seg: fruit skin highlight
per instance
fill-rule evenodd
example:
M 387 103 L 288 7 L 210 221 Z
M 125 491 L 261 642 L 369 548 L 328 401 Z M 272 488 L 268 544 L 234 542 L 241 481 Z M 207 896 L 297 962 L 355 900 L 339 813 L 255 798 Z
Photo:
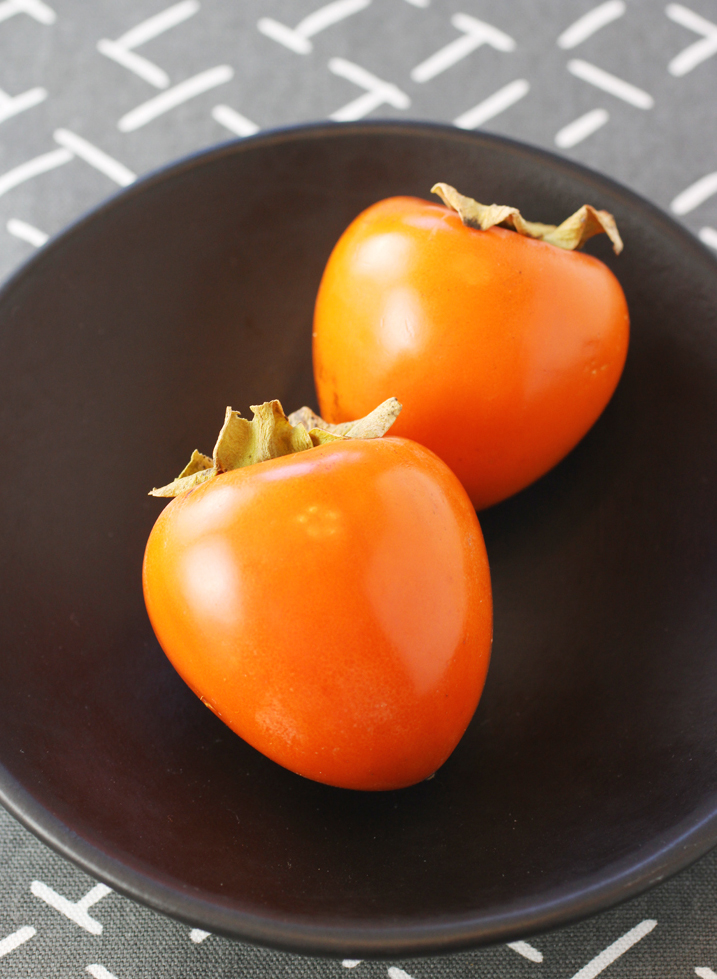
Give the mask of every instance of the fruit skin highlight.
M 416 198 L 400 197 L 383 200 L 361 213 L 338 240 L 324 272 L 315 307 L 313 343 L 314 371 L 321 413 L 331 423 L 360 415 L 391 393 L 405 406 L 391 433 L 413 439 L 435 451 L 459 477 L 477 509 L 492 505 L 527 486 L 557 464 L 594 424 L 614 392 L 626 359 L 630 322 L 624 294 L 614 274 L 597 258 L 497 226 L 482 230 L 467 226 L 454 210 Z
M 341 439 L 213 476 L 171 501 L 158 518 L 148 540 L 142 573 L 146 606 L 160 645 L 187 684 L 230 728 L 264 754 L 294 772 L 330 785 L 363 790 L 395 789 L 417 783 L 435 772 L 453 751 L 475 711 L 485 681 L 493 632 L 489 568 L 481 531 L 473 507 L 458 480 L 434 453 L 406 439 Z

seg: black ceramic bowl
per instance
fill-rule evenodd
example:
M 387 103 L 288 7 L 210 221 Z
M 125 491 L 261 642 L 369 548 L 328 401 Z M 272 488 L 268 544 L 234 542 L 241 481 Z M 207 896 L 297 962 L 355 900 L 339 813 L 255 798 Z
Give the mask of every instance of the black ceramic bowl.
M 0 296 L 2 474 L 1 478 L 0 800 L 41 839 L 119 891 L 207 930 L 296 951 L 364 957 L 435 952 L 515 938 L 604 909 L 685 866 L 717 842 L 717 264 L 696 241 L 653 207 L 608 180 L 542 152 L 498 138 L 424 125 L 376 124 L 283 131 L 211 150 L 138 183 L 56 239 L 7 284 Z M 427 195 L 438 178 L 488 201 L 516 204 L 532 219 L 559 221 L 586 201 L 614 212 L 626 244 L 617 260 L 598 239 L 588 247 L 615 268 L 633 313 L 632 342 L 624 379 L 601 420 L 572 454 L 538 484 L 482 515 L 495 587 L 495 652 L 484 697 L 463 742 L 433 780 L 397 793 L 361 794 L 317 785 L 277 767 L 237 738 L 189 692 L 160 652 L 145 614 L 139 581 L 143 547 L 161 503 L 145 494 L 180 469 L 193 447 L 210 447 L 227 403 L 239 408 L 277 396 L 289 410 L 313 401 L 310 344 L 313 299 L 328 252 L 349 221 L 368 204 L 392 194 Z

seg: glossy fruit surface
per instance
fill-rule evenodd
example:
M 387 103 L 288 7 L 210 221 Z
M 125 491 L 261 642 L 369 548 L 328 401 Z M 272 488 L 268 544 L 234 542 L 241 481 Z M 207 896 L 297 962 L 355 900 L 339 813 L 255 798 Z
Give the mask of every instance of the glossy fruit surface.
M 408 440 L 390 438 L 340 441 L 223 474 L 172 501 L 159 516 L 147 544 L 143 575 L 146 605 L 159 643 L 185 681 L 222 720 L 253 746 L 292 771 L 331 785 L 360 789 L 389 789 L 410 785 L 431 775 L 448 757 L 471 719 L 483 687 L 490 654 L 492 615 L 489 571 L 481 530 L 469 500 L 454 474 L 430 451 Z
M 361 213 L 340 238 L 327 264 L 317 298 L 314 323 L 314 373 L 322 416 L 332 423 L 356 417 L 391 394 L 405 406 L 391 433 L 413 439 L 432 449 L 455 471 L 478 510 L 501 500 L 536 480 L 565 456 L 595 422 L 609 400 L 620 377 L 628 350 L 629 322 L 626 300 L 616 277 L 600 260 L 582 252 L 568 251 L 500 227 L 482 231 L 464 226 L 459 216 L 445 207 L 414 198 L 387 198 Z

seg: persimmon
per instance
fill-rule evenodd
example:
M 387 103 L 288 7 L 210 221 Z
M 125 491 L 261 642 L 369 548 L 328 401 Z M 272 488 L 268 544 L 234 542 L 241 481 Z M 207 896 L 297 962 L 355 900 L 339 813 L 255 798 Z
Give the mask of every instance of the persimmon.
M 314 372 L 321 414 L 332 423 L 360 415 L 392 393 L 405 405 L 392 433 L 418 441 L 436 452 L 459 477 L 477 509 L 496 503 L 530 484 L 560 461 L 594 424 L 613 394 L 626 360 L 629 332 L 628 306 L 617 278 L 601 260 L 577 250 L 590 235 L 606 230 L 618 252 L 623 246 L 611 215 L 586 206 L 558 227 L 526 222 L 515 208 L 479 205 L 443 183 L 434 188 L 449 207 L 406 196 L 381 201 L 359 215 L 340 237 L 324 271 L 315 306 L 313 344 Z
M 412 440 L 380 436 L 401 406 L 391 401 L 378 412 L 379 418 L 341 427 L 326 426 L 306 408 L 288 421 L 277 401 L 257 407 L 252 423 L 229 410 L 212 458 L 196 452 L 181 476 L 153 494 L 175 497 L 160 514 L 148 540 L 143 569 L 145 603 L 159 643 L 184 680 L 211 710 L 251 745 L 291 771 L 330 785 L 363 790 L 397 789 L 421 781 L 436 771 L 453 751 L 475 711 L 485 681 L 493 632 L 489 568 L 480 527 L 473 507 L 458 479 L 435 454 Z

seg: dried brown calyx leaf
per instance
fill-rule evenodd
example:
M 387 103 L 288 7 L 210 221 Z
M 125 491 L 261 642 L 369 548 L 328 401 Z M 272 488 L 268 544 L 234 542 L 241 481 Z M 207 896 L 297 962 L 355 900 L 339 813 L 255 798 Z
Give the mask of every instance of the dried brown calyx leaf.
M 402 406 L 392 397 L 362 419 L 335 425 L 326 422 L 307 407 L 300 408 L 287 418 L 279 401 L 275 400 L 251 408 L 254 415 L 252 420 L 245 419 L 236 411 L 227 406 L 224 422 L 211 458 L 195 450 L 186 466 L 177 478 L 165 486 L 153 489 L 149 495 L 160 497 L 175 497 L 225 472 L 348 438 L 377 438 L 385 434 L 398 416 Z
M 339 436 L 351 438 L 370 438 L 381 437 L 391 426 L 402 410 L 402 405 L 394 398 L 389 398 L 366 416 L 355 421 L 345 422 L 336 424 L 328 423 L 307 407 L 300 408 L 292 413 L 289 417 L 289 422 L 294 425 L 301 425 L 309 431 L 317 429 Z
M 613 216 L 607 211 L 597 210 L 590 205 L 585 205 L 557 226 L 528 221 L 524 219 L 517 208 L 504 205 L 484 205 L 462 195 L 452 187 L 444 183 L 437 183 L 430 190 L 442 199 L 445 205 L 458 213 L 464 225 L 484 230 L 499 224 L 507 225 L 520 234 L 544 241 L 567 250 L 578 250 L 590 237 L 603 232 L 607 234 L 612 244 L 615 254 L 619 254 L 624 247 Z

